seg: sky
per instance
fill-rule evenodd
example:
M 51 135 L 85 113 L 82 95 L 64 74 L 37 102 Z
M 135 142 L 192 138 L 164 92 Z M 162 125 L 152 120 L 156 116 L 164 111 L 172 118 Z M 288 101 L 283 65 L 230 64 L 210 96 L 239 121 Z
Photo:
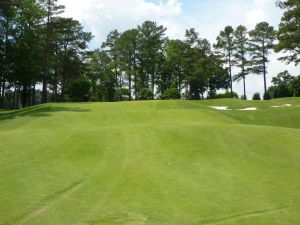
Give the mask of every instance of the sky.
M 95 36 L 89 48 L 94 49 L 100 47 L 109 32 L 117 28 L 121 32 L 141 24 L 146 20 L 154 21 L 161 25 L 167 26 L 167 35 L 173 39 L 184 39 L 185 29 L 195 28 L 202 38 L 206 38 L 213 44 L 217 36 L 224 27 L 230 25 L 234 27 L 241 25 L 246 26 L 249 30 L 253 29 L 258 22 L 266 21 L 277 29 L 282 15 L 283 11 L 275 6 L 276 0 L 58 0 L 60 4 L 66 5 L 65 16 L 74 18 L 82 23 L 86 31 L 91 31 Z M 300 66 L 288 65 L 277 60 L 282 54 L 272 53 L 268 65 L 268 86 L 271 85 L 272 77 L 287 69 L 292 75 L 300 75 Z M 263 93 L 263 77 L 256 75 L 249 75 L 247 78 L 247 94 L 250 99 L 255 92 Z M 238 83 L 234 83 L 234 91 L 241 95 L 243 92 L 242 82 Z M 239 72 L 234 69 L 234 73 Z

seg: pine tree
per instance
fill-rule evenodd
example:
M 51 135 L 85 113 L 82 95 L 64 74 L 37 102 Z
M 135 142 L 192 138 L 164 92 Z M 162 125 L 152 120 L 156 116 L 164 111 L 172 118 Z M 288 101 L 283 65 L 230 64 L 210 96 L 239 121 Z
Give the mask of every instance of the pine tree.
M 128 80 L 129 96 L 129 100 L 132 100 L 132 93 L 133 81 L 134 79 L 135 93 L 135 97 L 137 97 L 137 69 L 138 61 L 137 63 L 138 45 L 138 30 L 136 29 L 131 29 L 126 31 L 120 36 L 120 37 L 117 42 L 117 47 L 120 54 L 120 59 L 121 63 L 122 71 L 124 71 L 126 75 Z
M 251 59 L 251 63 L 252 67 L 251 69 L 253 73 L 260 75 L 262 74 L 264 78 L 264 92 L 265 98 L 263 99 L 268 99 L 267 92 L 266 76 L 267 74 L 267 65 L 266 65 L 269 61 L 268 57 L 270 53 L 270 51 L 274 46 L 274 42 L 276 38 L 276 30 L 275 32 L 274 27 L 270 26 L 267 22 L 262 22 L 258 24 L 257 24 L 254 30 L 253 30 L 249 33 L 250 37 L 250 44 L 251 44 L 250 48 L 252 57 Z
M 217 54 L 221 56 L 226 64 L 228 65 L 228 69 L 230 78 L 230 86 L 232 98 L 233 98 L 233 89 L 232 85 L 233 81 L 232 72 L 232 68 L 234 64 L 233 56 L 234 44 L 233 40 L 234 38 L 234 30 L 231 26 L 227 26 L 224 30 L 220 32 L 219 36 L 217 38 L 217 42 L 214 46 L 214 47 L 217 51 Z
M 250 72 L 247 67 L 249 66 L 249 62 L 248 58 L 249 52 L 249 41 L 247 28 L 241 25 L 235 29 L 234 34 L 234 50 L 235 64 L 240 70 L 240 71 L 233 79 L 234 81 L 238 81 L 243 80 L 244 97 L 246 101 L 246 77 Z
M 140 46 L 139 54 L 141 83 L 142 88 L 150 88 L 154 94 L 156 82 L 159 72 L 159 66 L 162 55 L 164 51 L 164 47 L 167 40 L 165 36 L 166 29 L 162 26 L 157 26 L 156 22 L 149 21 L 145 21 L 142 25 L 138 27 L 139 32 Z
M 65 7 L 63 5 L 59 5 L 57 4 L 58 0 L 39 0 L 39 1 L 41 5 L 44 9 L 46 13 L 45 25 L 45 29 L 44 36 L 45 36 L 44 51 L 45 56 L 44 57 L 44 70 L 42 80 L 43 85 L 42 92 L 42 103 L 46 103 L 47 101 L 47 88 L 48 82 L 50 78 L 49 76 L 50 66 L 51 57 L 52 57 L 54 53 L 54 49 L 50 48 L 53 46 L 52 35 L 55 33 L 52 26 L 51 25 L 53 18 L 58 15 L 62 13 L 63 13 Z
M 77 21 L 73 19 L 69 18 L 61 18 L 60 17 L 52 19 L 51 25 L 55 32 L 55 39 L 53 36 L 53 41 L 55 44 L 55 53 L 54 58 L 56 58 L 55 63 L 55 73 L 53 78 L 49 80 L 54 82 L 54 93 L 57 94 L 57 83 L 60 79 L 61 93 L 61 97 L 63 101 L 64 95 L 66 90 L 68 81 L 73 81 L 71 80 L 78 79 L 85 71 L 85 67 L 83 58 L 87 51 L 87 47 L 88 42 L 92 39 L 92 34 L 88 32 L 84 32 L 81 24 Z
M 300 62 L 300 4 L 299 0 L 288 0 L 284 1 L 281 1 L 277 3 L 279 7 L 285 11 L 280 23 L 279 27 L 278 36 L 279 43 L 275 47 L 275 51 L 278 52 L 284 51 L 282 52 L 288 53 L 288 55 L 280 58 L 280 60 L 285 61 L 289 64 L 290 63 L 295 63 L 296 67 Z
M 4 102 L 6 86 L 8 79 L 12 72 L 14 64 L 12 58 L 14 42 L 12 37 L 14 36 L 14 26 L 17 14 L 17 6 L 16 2 L 11 0 L 5 1 L 0 1 L 0 108 L 4 107 Z
M 117 82 L 116 86 L 115 87 L 116 89 L 124 87 L 123 86 L 123 80 L 121 68 L 120 55 L 119 50 L 117 44 L 119 37 L 120 39 L 121 33 L 117 30 L 113 30 L 108 34 L 105 42 L 103 42 L 101 47 L 108 55 L 111 59 L 111 65 L 115 78 L 114 78 Z

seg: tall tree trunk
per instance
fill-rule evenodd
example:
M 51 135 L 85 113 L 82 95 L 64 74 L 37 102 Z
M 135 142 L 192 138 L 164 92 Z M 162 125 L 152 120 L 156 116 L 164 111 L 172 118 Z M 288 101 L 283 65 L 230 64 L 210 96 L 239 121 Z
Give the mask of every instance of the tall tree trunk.
M 243 80 L 244 94 L 244 100 L 247 100 L 246 91 L 246 82 L 245 67 L 245 63 L 243 59 L 242 61 L 242 72 Z M 244 53 L 242 57 L 243 58 L 244 58 Z
M 265 52 L 265 43 L 263 43 L 263 50 L 262 48 L 263 52 L 263 69 L 264 83 L 264 95 L 266 95 L 267 91 L 266 76 L 266 67 Z
M 28 92 L 27 100 L 27 104 L 29 107 L 32 106 L 32 100 L 31 102 L 32 93 L 31 95 L 32 92 L 31 85 L 30 83 L 28 87 L 28 91 L 27 94 Z
M 12 109 L 11 105 L 11 101 L 12 99 L 7 96 L 6 97 L 9 109 Z
M 245 76 L 243 76 L 243 80 L 244 94 L 244 100 L 247 100 L 246 91 L 246 85 Z
M 3 108 L 4 107 L 4 103 L 5 91 L 5 79 L 2 80 L 1 88 L 1 92 L 0 96 L 1 94 L 0 104 L 0 108 Z
M 264 81 L 264 92 L 266 95 L 267 91 L 267 86 L 266 82 L 267 84 L 266 77 L 266 66 L 264 61 L 263 66 L 264 73 L 263 71 Z
M 25 84 L 23 84 L 23 88 L 22 92 L 21 97 L 22 108 L 25 108 L 27 105 L 27 85 Z
M 57 81 L 55 81 L 54 90 L 54 97 L 53 101 L 56 102 L 57 102 L 57 101 L 58 89 L 57 91 L 58 87 Z
M 229 68 L 230 82 L 231 95 L 232 99 L 234 97 L 233 94 L 233 87 L 232 76 L 232 72 L 231 57 L 231 52 L 229 52 Z
M 117 83 L 117 87 L 120 88 L 122 88 L 122 74 L 121 76 L 118 72 L 118 68 L 116 66 L 115 69 L 115 74 Z
M 2 101 L 2 81 L 0 84 L 0 109 L 3 108 Z
M 182 82 L 179 74 L 178 77 L 178 91 L 181 96 L 181 90 Z
M 139 99 L 138 98 L 137 85 L 137 75 L 136 60 L 136 46 L 134 46 L 134 57 L 133 61 L 134 59 L 133 63 L 134 75 L 134 90 L 135 100 Z
M 138 100 L 138 85 L 136 73 L 135 71 L 134 82 L 134 90 L 135 94 L 134 92 L 135 98 L 135 100 Z
M 65 99 L 65 79 L 63 75 L 61 83 L 61 101 L 63 101 L 64 103 Z
M 19 109 L 20 103 L 20 86 L 22 85 L 18 84 L 17 94 L 16 103 L 16 108 Z
M 155 92 L 154 94 L 155 90 L 154 91 L 155 87 L 155 68 L 153 68 L 151 74 L 151 89 L 153 93 L 153 98 L 154 100 Z
M 48 76 L 46 71 L 45 73 L 44 71 L 44 75 L 42 83 L 43 83 L 42 92 L 42 103 L 47 103 L 47 81 L 46 77 Z
M 5 90 L 6 76 L 9 68 L 8 67 L 8 62 L 7 58 L 8 54 L 8 50 L 9 32 L 9 27 L 10 21 L 8 17 L 6 17 L 6 22 L 4 26 L 5 30 L 5 36 L 4 53 L 4 68 L 2 72 L 2 82 L 0 103 L 0 108 L 4 107 Z
M 36 103 L 35 101 L 36 93 L 36 88 L 35 90 L 36 84 L 33 85 L 32 94 L 32 105 L 33 107 Z
M 154 82 L 154 73 L 152 73 L 151 78 L 151 89 L 153 93 L 153 99 L 154 97 L 154 85 L 155 87 Z
M 12 105 L 12 109 L 15 109 L 15 105 L 16 91 L 16 85 L 14 85 L 13 99 Z
M 45 49 L 46 47 L 45 55 L 45 59 L 44 72 L 42 81 L 43 85 L 42 92 L 42 103 L 47 103 L 47 81 L 49 74 L 48 75 L 49 69 L 49 50 L 50 32 L 51 34 L 50 25 L 51 14 L 50 9 L 50 1 L 48 0 L 48 4 L 47 21 L 47 25 L 46 42 Z
M 54 92 L 53 101 L 56 102 L 57 102 L 57 97 L 58 89 L 57 91 L 58 87 L 58 76 L 57 72 L 58 70 L 56 65 L 55 69 L 54 80 L 54 85 L 53 89 L 54 87 Z
M 132 100 L 132 96 L 131 92 L 132 88 L 132 80 L 131 73 L 129 73 L 129 100 L 131 101 Z

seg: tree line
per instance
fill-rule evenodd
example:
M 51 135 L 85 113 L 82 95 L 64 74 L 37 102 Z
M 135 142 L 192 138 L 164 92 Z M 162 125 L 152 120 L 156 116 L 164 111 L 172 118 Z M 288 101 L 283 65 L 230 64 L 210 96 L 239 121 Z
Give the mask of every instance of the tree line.
M 193 28 L 186 31 L 184 40 L 173 40 L 168 38 L 166 34 L 166 28 L 151 21 L 146 21 L 138 27 L 121 32 L 114 30 L 109 33 L 106 39 L 98 49 L 92 51 L 87 48 L 93 37 L 90 32 L 85 32 L 83 26 L 77 21 L 71 18 L 62 17 L 65 7 L 58 4 L 56 0 L 0 0 L 0 108 L 8 108 L 12 109 L 31 106 L 37 104 L 49 102 L 80 101 L 110 101 L 164 99 L 177 99 L 181 98 L 194 100 L 219 97 L 218 91 L 223 89 L 229 92 L 220 96 L 236 97 L 232 87 L 234 81 L 243 81 L 244 91 L 243 99 L 247 99 L 246 86 L 246 76 L 254 74 L 262 75 L 264 84 L 264 99 L 278 96 L 267 87 L 266 80 L 269 57 L 272 50 L 286 52 L 286 56 L 279 59 L 285 62 L 299 64 L 300 43 L 299 2 L 295 0 L 289 0 L 277 2 L 277 6 L 283 9 L 284 13 L 278 31 L 266 22 L 258 23 L 254 30 L 248 31 L 246 27 L 241 25 L 235 28 L 228 26 L 220 32 L 214 45 L 204 38 Z M 295 81 L 290 92 L 295 96 L 300 96 Z M 238 71 L 237 75 L 233 73 L 234 69 Z
M 64 6 L 58 5 L 56 0 L 0 0 L 0 7 L 0 81 L 1 85 L 0 103 L 0 107 L 18 108 L 30 106 L 41 103 L 45 103 L 49 101 L 62 101 L 64 100 L 71 81 L 83 75 L 86 69 L 86 65 L 85 61 L 88 54 L 88 43 L 92 38 L 91 33 L 83 31 L 83 27 L 79 22 L 71 18 L 65 18 L 60 16 L 64 11 Z M 35 87 L 41 86 L 42 91 Z

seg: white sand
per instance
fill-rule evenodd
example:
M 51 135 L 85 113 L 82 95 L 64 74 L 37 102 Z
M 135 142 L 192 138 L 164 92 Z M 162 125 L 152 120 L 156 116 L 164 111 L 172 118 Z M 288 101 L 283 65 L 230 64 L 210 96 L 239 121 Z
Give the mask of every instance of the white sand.
M 249 107 L 251 108 L 238 109 L 236 110 L 245 111 L 254 111 L 258 109 L 254 107 Z
M 280 106 L 270 106 L 274 108 L 285 107 L 291 107 L 293 105 L 291 104 L 284 104 Z
M 210 106 L 210 107 L 215 109 L 218 110 L 226 110 L 224 111 L 228 110 L 232 110 L 227 108 L 229 107 L 227 106 Z

